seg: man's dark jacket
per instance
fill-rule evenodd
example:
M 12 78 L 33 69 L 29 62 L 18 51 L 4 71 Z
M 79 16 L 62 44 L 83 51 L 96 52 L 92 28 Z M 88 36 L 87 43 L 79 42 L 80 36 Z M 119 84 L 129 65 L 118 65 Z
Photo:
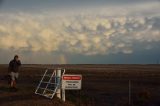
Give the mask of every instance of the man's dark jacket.
M 19 66 L 20 68 L 21 64 L 20 60 L 16 61 L 14 58 L 13 60 L 11 60 L 9 64 L 9 68 L 8 71 L 11 72 L 18 72 L 19 70 Z

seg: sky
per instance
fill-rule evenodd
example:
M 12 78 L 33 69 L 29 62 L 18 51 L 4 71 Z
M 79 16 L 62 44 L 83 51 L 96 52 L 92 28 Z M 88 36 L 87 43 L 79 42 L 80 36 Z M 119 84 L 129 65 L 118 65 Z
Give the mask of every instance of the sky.
M 9 62 L 13 58 L 15 54 L 18 54 L 23 64 L 157 64 L 160 59 L 160 11 L 160 0 L 0 0 L 0 64 L 5 64 Z

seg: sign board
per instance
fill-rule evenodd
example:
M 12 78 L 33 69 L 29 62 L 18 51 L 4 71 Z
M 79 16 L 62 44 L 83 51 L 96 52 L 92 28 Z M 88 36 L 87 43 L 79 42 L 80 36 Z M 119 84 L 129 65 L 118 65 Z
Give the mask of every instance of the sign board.
M 77 90 L 81 89 L 82 79 L 82 75 L 72 75 L 64 74 L 62 77 L 62 89 L 71 90 Z

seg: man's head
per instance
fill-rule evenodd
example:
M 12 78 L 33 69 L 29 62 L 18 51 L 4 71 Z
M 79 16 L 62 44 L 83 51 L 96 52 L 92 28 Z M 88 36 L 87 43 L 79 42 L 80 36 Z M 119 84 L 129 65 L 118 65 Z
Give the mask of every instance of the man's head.
M 14 58 L 14 60 L 18 61 L 19 58 L 18 55 L 15 55 Z

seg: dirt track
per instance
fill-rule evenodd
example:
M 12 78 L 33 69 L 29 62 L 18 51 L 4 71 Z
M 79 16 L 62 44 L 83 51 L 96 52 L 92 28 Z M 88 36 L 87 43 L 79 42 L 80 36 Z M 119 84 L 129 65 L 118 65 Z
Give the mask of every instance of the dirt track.
M 61 67 L 65 68 L 67 70 L 66 73 L 71 74 L 83 74 L 82 91 L 66 91 L 66 98 L 68 102 L 64 103 L 56 98 L 49 100 L 34 94 L 35 89 L 40 79 L 40 77 L 44 72 L 45 69 L 49 67 L 50 68 L 53 66 L 49 65 L 23 65 L 21 69 L 19 81 L 19 91 L 15 93 L 9 91 L 7 83 L 4 79 L 4 75 L 6 74 L 7 70 L 7 65 L 0 65 L 0 102 L 1 106 L 13 105 L 14 106 L 28 105 L 28 106 L 32 105 L 39 106 L 49 106 L 53 105 L 60 106 L 80 106 L 78 105 L 87 106 L 128 106 L 128 97 L 129 91 L 128 93 L 129 79 L 131 82 L 131 99 L 130 103 L 134 106 L 160 106 L 160 69 L 160 65 L 54 65 L 54 68 Z

